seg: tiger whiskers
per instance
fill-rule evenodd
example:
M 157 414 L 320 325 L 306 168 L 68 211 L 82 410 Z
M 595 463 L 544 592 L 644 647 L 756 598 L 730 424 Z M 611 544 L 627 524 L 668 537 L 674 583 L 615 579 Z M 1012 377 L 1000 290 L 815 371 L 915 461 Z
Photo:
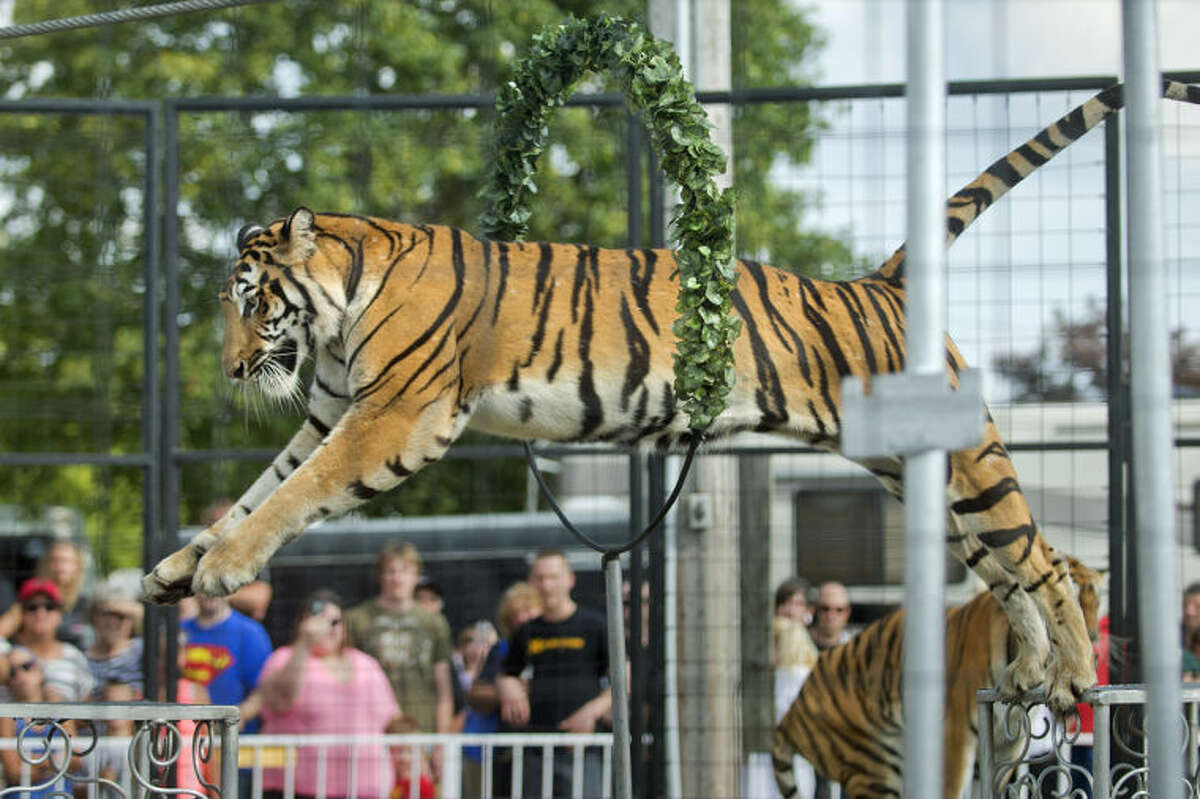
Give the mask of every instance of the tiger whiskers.
M 306 412 L 306 399 L 303 387 L 295 372 L 286 368 L 274 358 L 269 358 L 262 365 L 256 383 L 260 389 L 260 393 L 280 409 L 291 409 L 302 415 Z
M 251 388 L 251 383 L 238 381 L 235 385 L 235 403 L 241 407 L 243 414 L 243 429 L 248 431 L 250 427 L 250 417 L 252 411 L 255 423 L 261 424 L 265 417 L 264 410 L 263 393 L 260 387 Z

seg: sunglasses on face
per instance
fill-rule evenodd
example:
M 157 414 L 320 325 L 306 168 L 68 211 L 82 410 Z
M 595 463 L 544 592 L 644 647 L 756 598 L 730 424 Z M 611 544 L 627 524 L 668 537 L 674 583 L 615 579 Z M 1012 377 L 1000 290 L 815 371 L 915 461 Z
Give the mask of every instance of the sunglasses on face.
M 825 613 L 843 613 L 848 611 L 848 607 L 842 606 L 832 606 L 822 605 L 818 607 L 818 611 Z
M 46 612 L 59 610 L 59 606 L 57 604 L 46 602 L 35 602 L 31 603 L 26 603 L 21 606 L 23 611 L 32 613 L 41 610 L 48 611 Z
M 14 674 L 18 672 L 27 672 L 31 671 L 39 665 L 37 660 L 30 660 L 20 663 L 14 663 L 10 665 Z

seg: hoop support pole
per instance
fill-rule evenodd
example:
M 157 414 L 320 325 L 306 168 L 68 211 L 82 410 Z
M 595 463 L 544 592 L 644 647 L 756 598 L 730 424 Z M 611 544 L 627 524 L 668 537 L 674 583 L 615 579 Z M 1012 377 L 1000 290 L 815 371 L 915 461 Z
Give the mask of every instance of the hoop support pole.
M 622 574 L 619 556 L 610 557 L 606 555 L 603 559 L 606 582 L 606 591 L 610 689 L 612 693 L 612 713 L 614 734 L 613 749 L 613 786 L 615 799 L 632 799 L 631 756 L 631 744 L 627 685 L 626 680 L 626 656 L 622 599 Z

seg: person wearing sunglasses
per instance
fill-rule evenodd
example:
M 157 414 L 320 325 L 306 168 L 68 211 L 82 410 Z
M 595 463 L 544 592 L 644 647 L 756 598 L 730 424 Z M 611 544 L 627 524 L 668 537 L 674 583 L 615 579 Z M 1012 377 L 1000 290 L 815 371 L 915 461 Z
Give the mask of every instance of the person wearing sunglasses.
M 846 629 L 850 619 L 851 604 L 848 591 L 844 585 L 838 582 L 829 581 L 819 587 L 815 622 L 811 631 L 812 640 L 819 650 L 830 649 L 849 640 L 853 635 Z
M 312 593 L 302 605 L 292 643 L 275 650 L 265 663 L 258 690 L 262 698 L 263 734 L 379 734 L 403 729 L 403 718 L 386 674 L 374 658 L 347 644 L 342 602 L 334 592 L 322 590 Z M 325 785 L 318 785 L 318 748 L 298 747 L 294 788 L 297 797 L 324 795 L 331 798 L 349 796 L 351 748 L 347 745 L 328 746 Z M 387 796 L 394 781 L 393 765 L 383 745 L 358 745 L 355 749 L 356 795 L 363 797 Z M 282 769 L 268 769 L 263 774 L 264 799 L 282 796 L 285 777 Z
M 89 697 L 94 687 L 94 681 L 85 654 L 73 645 L 57 639 L 56 634 L 62 621 L 62 595 L 56 583 L 50 579 L 34 577 L 23 582 L 18 592 L 18 600 L 21 610 L 21 623 L 13 642 L 26 648 L 36 656 L 43 674 L 48 698 L 55 701 L 78 702 Z
M 13 647 L 4 660 L 8 670 L 7 689 L 12 701 L 20 703 L 39 703 L 57 699 L 48 690 L 43 665 L 38 656 L 28 648 L 20 645 Z M 55 755 L 45 762 L 31 764 L 28 781 L 22 781 L 22 761 L 17 749 L 0 750 L 0 762 L 5 780 L 9 786 L 25 785 L 42 787 L 19 795 L 33 799 L 72 794 L 71 782 L 65 779 L 55 784 L 49 784 L 59 771 L 62 755 Z M 39 759 L 49 730 L 38 726 L 28 734 L 24 751 L 28 760 L 35 761 Z M 0 738 L 13 739 L 32 723 L 26 719 L 0 717 Z M 74 758 L 69 771 L 78 771 L 80 763 Z M 68 733 L 74 732 L 70 721 L 62 723 Z

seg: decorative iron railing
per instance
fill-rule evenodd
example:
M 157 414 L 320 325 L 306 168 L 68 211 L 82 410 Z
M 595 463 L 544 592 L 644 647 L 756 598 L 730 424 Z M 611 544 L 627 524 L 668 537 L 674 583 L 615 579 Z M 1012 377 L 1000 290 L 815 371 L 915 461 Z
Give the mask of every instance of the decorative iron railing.
M 138 703 L 98 703 L 94 704 L 0 704 L 0 718 L 16 719 L 19 731 L 15 738 L 0 738 L 0 756 L 15 751 L 20 761 L 19 772 L 0 793 L 0 799 L 36 796 L 46 799 L 99 799 L 168 796 L 196 797 L 200 799 L 239 799 L 239 768 L 242 776 L 240 799 L 260 799 L 267 789 L 266 778 L 273 773 L 277 790 L 286 798 L 305 793 L 324 795 L 320 788 L 298 782 L 301 762 L 315 767 L 315 784 L 328 786 L 339 781 L 325 774 L 349 749 L 349 765 L 335 793 L 357 799 L 375 799 L 380 781 L 360 769 L 358 753 L 384 745 L 389 751 L 389 762 L 371 761 L 394 779 L 398 785 L 420 785 L 430 763 L 425 756 L 438 753 L 437 794 L 442 799 L 479 799 L 489 796 L 549 795 L 557 766 L 564 763 L 570 771 L 570 786 L 560 795 L 577 799 L 594 795 L 585 785 L 585 772 L 599 778 L 599 797 L 612 796 L 613 734 L 547 733 L 334 735 L 237 735 L 238 708 Z M 131 720 L 136 725 L 131 736 L 108 735 L 104 721 Z M 120 776 L 106 777 L 102 765 L 115 759 L 121 762 Z M 526 761 L 539 772 L 529 790 Z
M 37 704 L 0 704 L 0 717 L 17 720 L 15 748 L 20 763 L 19 776 L 0 792 L 0 797 L 33 795 L 71 799 L 75 786 L 97 786 L 88 795 L 132 797 L 146 795 L 190 796 L 199 799 L 236 799 L 239 710 L 235 707 L 144 703 L 45 703 Z M 102 739 L 109 743 L 126 744 L 123 754 L 129 779 L 118 782 L 98 775 L 88 762 L 100 753 L 103 723 L 118 720 L 133 721 L 133 734 L 125 739 Z M 196 776 L 191 787 L 181 787 L 177 775 L 182 767 Z M 219 773 L 209 772 L 218 763 Z
M 1143 685 L 1118 685 L 1093 688 L 1082 698 L 1093 714 L 1093 732 L 1082 731 L 1079 711 L 1064 719 L 1055 719 L 1035 695 L 1015 704 L 1002 703 L 994 690 L 979 690 L 979 768 L 981 796 L 1010 798 L 1025 796 L 1066 797 L 1073 799 L 1148 796 L 1147 753 L 1151 746 L 1144 721 L 1146 690 Z M 1184 736 L 1183 771 L 1180 775 L 1181 796 L 1200 796 L 1200 740 L 1197 735 L 1200 716 L 1200 685 L 1184 685 L 1179 720 Z

